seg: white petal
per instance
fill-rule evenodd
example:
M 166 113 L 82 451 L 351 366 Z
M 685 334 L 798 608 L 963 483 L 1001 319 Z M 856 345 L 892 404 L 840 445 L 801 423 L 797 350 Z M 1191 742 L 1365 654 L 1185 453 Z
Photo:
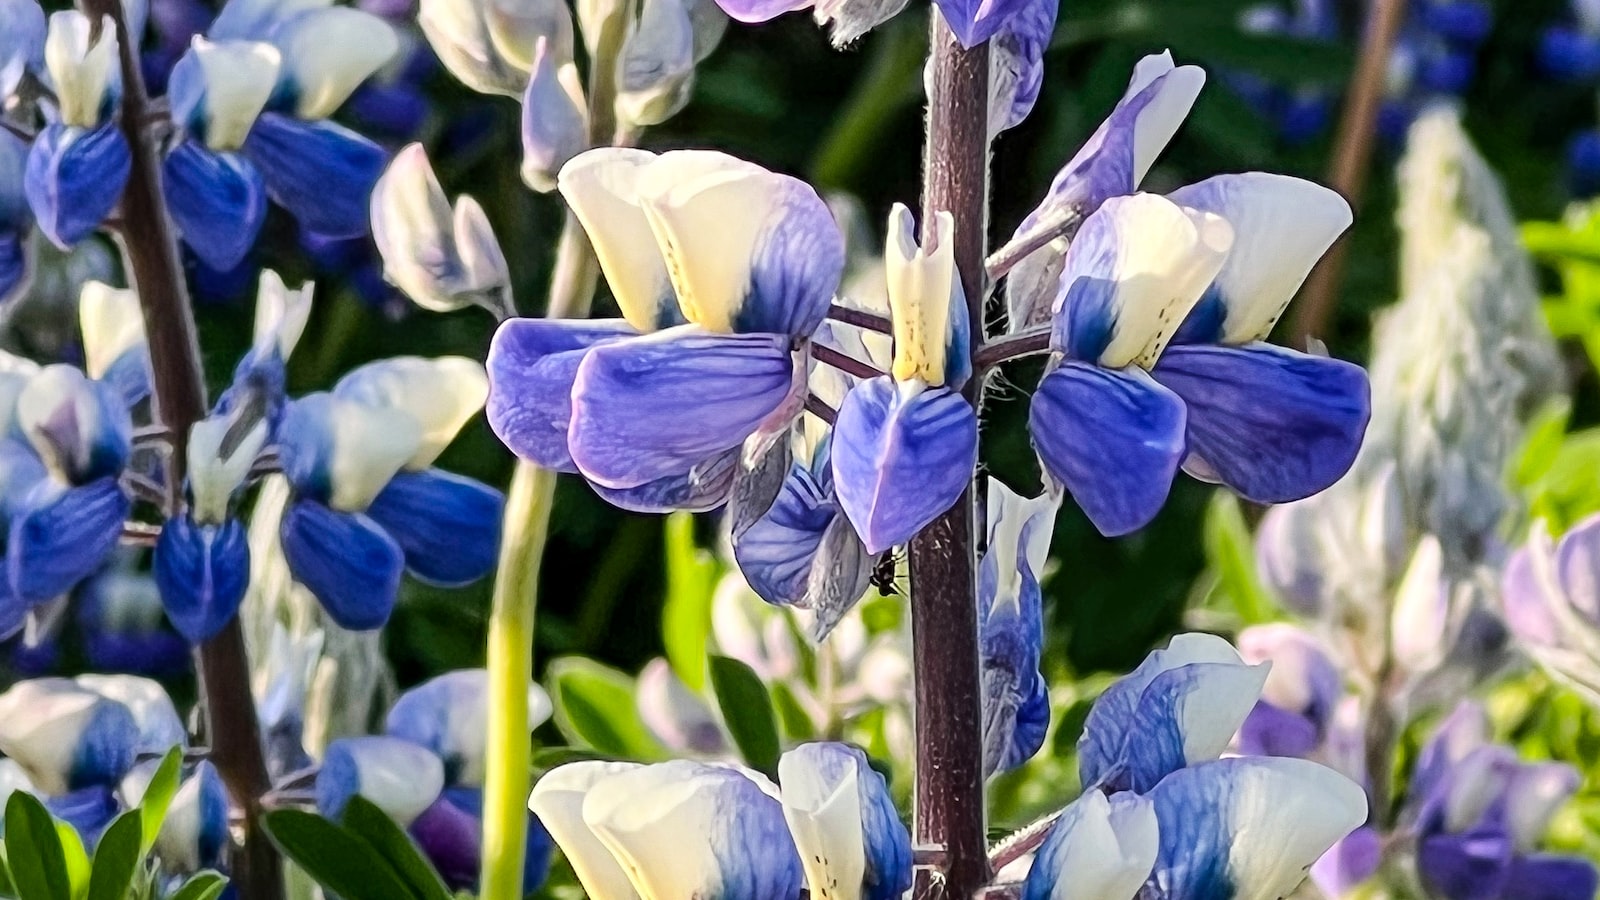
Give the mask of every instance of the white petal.
M 465 286 L 469 296 L 475 297 L 494 292 L 510 292 L 510 278 L 508 266 L 501 247 L 481 205 L 470 195 L 461 195 L 456 201 L 453 217 L 453 234 L 457 250 L 464 270 Z
M 225 454 L 221 445 L 237 424 L 228 416 L 204 419 L 192 426 L 189 437 L 188 452 L 190 488 L 193 500 L 191 515 L 198 523 L 221 524 L 227 517 L 229 504 L 233 494 L 244 481 L 269 436 L 266 420 L 256 422 Z
M 887 289 L 895 336 L 894 378 L 903 381 L 919 378 L 930 386 L 945 383 L 945 359 L 950 337 L 952 303 L 961 295 L 953 259 L 955 222 L 950 212 L 937 213 L 924 246 L 917 244 L 914 217 L 906 206 L 896 203 L 891 211 L 884 259 Z
M 1410 565 L 1395 592 L 1391 617 L 1391 641 L 1395 658 L 1409 671 L 1419 673 L 1431 670 L 1441 663 L 1449 649 L 1450 615 L 1450 592 L 1443 575 L 1442 547 L 1436 537 L 1426 534 L 1419 543 Z
M 1233 228 L 1235 241 L 1215 284 L 1226 307 L 1222 338 L 1225 343 L 1242 343 L 1265 338 L 1314 265 L 1353 221 L 1349 205 L 1337 192 L 1300 178 L 1258 172 L 1220 176 L 1174 191 L 1168 198 L 1181 205 L 1224 216 Z
M 533 67 L 535 47 L 541 38 L 546 41 L 559 66 L 567 64 L 573 60 L 574 32 L 570 11 L 563 0 L 487 0 L 483 7 L 492 46 L 506 62 L 522 72 L 529 72 Z
M 1185 759 L 1190 765 L 1217 759 L 1224 751 L 1257 702 L 1271 669 L 1270 661 L 1252 665 L 1208 665 L 1200 669 L 1193 688 L 1179 699 L 1179 706 L 1176 712 L 1181 725 Z
M 858 900 L 866 869 L 866 855 L 857 769 L 852 759 L 845 765 L 829 765 L 839 760 L 827 758 L 825 745 L 807 744 L 782 754 L 777 772 L 782 786 L 783 812 L 800 856 L 812 897 L 834 900 Z
M 1229 853 L 1229 868 L 1237 889 L 1236 900 L 1274 900 L 1288 895 L 1305 877 L 1306 871 L 1326 850 L 1365 821 L 1368 803 L 1362 787 L 1331 769 L 1309 761 L 1283 758 L 1254 758 L 1236 772 L 1227 815 L 1236 839 Z
M 695 61 L 695 33 L 683 0 L 643 0 L 638 20 L 632 24 L 624 44 L 620 65 L 619 92 L 616 103 L 619 118 L 638 127 L 659 124 L 679 112 L 687 102 Z
M 213 40 L 267 40 L 276 26 L 306 11 L 324 8 L 332 5 L 332 0 L 227 0 L 207 32 Z
M 67 679 L 47 678 L 19 682 L 0 695 L 0 751 L 20 765 L 31 782 L 48 794 L 60 794 L 69 791 L 70 770 L 77 754 L 80 737 L 91 725 L 105 699 Z
M 443 766 L 438 757 L 424 748 L 403 740 L 381 736 L 366 736 L 337 742 L 331 746 L 343 748 L 348 754 L 356 776 L 355 792 L 383 810 L 404 827 L 431 805 L 444 788 Z
M 1137 65 L 1124 98 L 1132 98 L 1160 77 L 1161 83 L 1155 94 L 1137 117 L 1133 142 L 1133 184 L 1141 183 L 1156 159 L 1186 119 L 1204 85 L 1206 77 L 1203 69 L 1190 65 L 1175 67 L 1170 51 L 1148 56 Z
M 274 348 L 286 363 L 299 340 L 309 319 L 314 283 L 308 280 L 296 289 L 290 290 L 275 271 L 265 268 L 260 276 L 254 322 L 254 347 L 261 352 Z
M 665 153 L 645 171 L 638 189 L 644 210 L 666 260 L 680 308 L 687 319 L 712 332 L 732 333 L 734 319 L 745 301 L 752 265 L 768 226 L 780 209 L 786 184 L 782 178 L 752 163 L 716 151 L 686 150 Z
M 390 60 L 399 51 L 399 42 L 393 28 L 375 15 L 351 7 L 331 7 L 301 14 L 287 24 L 274 38 L 283 53 L 283 73 L 295 92 L 297 114 L 303 119 L 314 120 L 330 117 L 365 80 Z
M 140 732 L 140 753 L 164 753 L 173 747 L 187 745 L 187 735 L 177 710 L 166 690 L 158 682 L 145 678 L 128 675 L 87 674 L 78 676 L 75 680 L 81 687 L 124 705 L 133 715 Z
M 421 307 L 441 313 L 464 307 L 457 293 L 463 270 L 452 230 L 452 209 L 421 144 L 413 142 L 398 153 L 373 188 L 370 209 L 373 238 L 383 259 L 385 277 Z
M 484 407 L 488 394 L 488 379 L 482 363 L 463 357 L 397 357 L 366 364 L 340 379 L 333 392 L 338 397 L 371 406 L 395 409 L 410 415 L 420 428 L 420 445 L 404 466 L 415 471 L 430 466 L 466 423 Z
M 1219 272 L 1233 239 L 1228 223 L 1216 215 L 1189 212 L 1166 199 L 1149 193 L 1109 199 L 1090 220 L 1104 218 L 1104 232 L 1094 240 L 1077 239 L 1069 248 L 1062 283 L 1068 286 L 1081 277 L 1113 280 L 1111 338 L 1098 360 L 1105 367 L 1122 368 L 1135 363 L 1147 368 L 1154 364 L 1167 342 Z
M 640 768 L 638 763 L 601 761 L 581 761 L 563 765 L 545 774 L 533 788 L 529 805 L 560 847 L 591 900 L 635 900 L 638 896 L 622 867 L 607 848 L 583 820 L 584 798 L 593 786 L 610 777 Z
M 994 601 L 1010 603 L 1014 608 L 1021 595 L 1023 565 L 1037 580 L 1042 578 L 1047 561 L 1055 514 L 1061 501 L 1046 492 L 1035 498 L 1025 498 L 1011 490 L 1003 481 L 989 477 L 987 492 L 987 518 L 989 533 L 985 558 L 994 560 L 994 570 L 997 580 Z
M 54 364 L 46 367 L 28 381 L 17 396 L 16 423 L 45 464 L 59 480 L 70 483 L 87 470 L 99 445 L 121 425 L 126 428 L 126 421 L 119 423 L 111 419 L 102 396 L 91 381 L 79 369 L 63 364 Z
M 501 56 L 490 37 L 485 0 L 421 0 L 416 21 L 448 72 L 477 92 L 519 96 L 526 82 L 526 68 L 520 69 Z
M 404 410 L 367 404 L 338 397 L 329 397 L 327 426 L 331 431 L 332 450 L 326 460 L 328 481 L 331 486 L 330 507 L 339 511 L 357 512 L 364 511 L 395 475 L 417 454 L 422 443 L 421 429 L 416 419 Z
M 144 343 L 145 337 L 143 316 L 137 292 L 131 289 L 117 289 L 98 281 L 89 281 L 82 286 L 80 294 L 79 317 L 83 341 L 86 373 L 93 379 L 103 378 L 113 363 L 126 352 Z
M 1085 794 L 1064 810 L 1054 829 L 1040 849 L 1029 877 L 1030 885 L 1049 883 L 1048 900 L 1133 900 L 1152 870 L 1159 852 L 1158 822 L 1153 804 L 1145 798 L 1126 791 L 1109 797 L 1097 790 Z
M 607 281 L 625 319 L 639 331 L 651 331 L 665 324 L 675 324 L 678 314 L 665 261 L 639 199 L 639 183 L 643 173 L 658 157 L 645 151 L 621 148 L 602 148 L 582 153 L 563 166 L 558 176 L 558 188 L 587 232 Z
M 117 90 L 121 86 L 117 36 L 111 16 L 102 17 L 97 41 L 90 36 L 94 26 L 89 18 L 75 9 L 54 13 L 50 16 L 45 47 L 45 63 L 55 86 L 62 123 L 71 126 L 93 128 L 101 123 L 101 110 L 108 92 Z
M 213 43 L 202 36 L 195 36 L 192 47 L 202 71 L 205 83 L 206 145 L 214 150 L 232 150 L 240 147 L 270 97 L 278 81 L 282 57 L 278 48 L 268 43 L 252 41 L 225 41 Z

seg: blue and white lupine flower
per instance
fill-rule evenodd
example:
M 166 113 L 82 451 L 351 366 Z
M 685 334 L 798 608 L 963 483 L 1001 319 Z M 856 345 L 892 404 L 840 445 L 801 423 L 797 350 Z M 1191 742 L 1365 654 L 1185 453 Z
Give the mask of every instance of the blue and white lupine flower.
M 1108 791 L 1133 790 L 1144 794 L 1174 771 L 1219 757 L 1257 702 L 1271 666 L 1267 664 L 1246 665 L 1228 642 L 1213 635 L 1196 633 L 1176 635 L 1165 649 L 1152 652 L 1139 667 L 1106 690 L 1091 707 L 1079 745 L 1080 779 L 1085 786 Z
M 230 270 L 249 252 L 264 220 L 268 196 L 293 214 L 306 229 L 330 237 L 351 237 L 366 234 L 368 196 L 382 169 L 384 154 L 373 142 L 327 120 L 365 80 L 391 59 L 400 47 L 392 28 L 376 16 L 357 9 L 315 3 L 292 6 L 233 0 L 175 66 L 169 84 L 174 123 L 182 130 L 164 162 L 167 202 L 185 241 L 211 269 Z
M 113 785 L 133 766 L 138 750 L 140 727 L 133 713 L 126 705 L 66 678 L 51 678 L 22 681 L 0 695 L 0 751 L 20 765 L 32 784 L 47 795 L 61 795 L 91 787 Z
M 361 736 L 334 740 L 327 748 L 315 781 L 316 804 L 319 812 L 330 819 L 339 820 L 352 797 L 359 796 L 377 806 L 403 827 L 407 826 L 436 801 L 445 786 L 444 765 L 440 758 L 427 749 L 409 741 L 389 736 Z
M 1028 428 L 1047 476 L 1069 492 L 1102 534 L 1115 537 L 1148 524 L 1165 502 L 1172 480 L 1187 454 L 1187 412 L 1182 398 L 1150 377 L 1151 370 L 1184 319 L 1221 270 L 1233 241 L 1233 229 L 1221 216 L 1185 208 L 1154 194 L 1110 198 L 1086 221 L 1067 252 L 1055 305 L 1050 367 L 1033 397 Z
M 953 505 L 968 486 L 977 463 L 978 425 L 976 412 L 959 390 L 972 373 L 965 298 L 953 264 L 954 217 L 940 212 L 928 226 L 922 246 L 917 243 L 913 216 L 905 206 L 897 204 L 891 213 L 885 263 L 888 293 L 895 336 L 892 374 L 864 381 L 850 390 L 839 407 L 832 445 L 833 476 L 838 500 L 870 553 L 878 554 L 906 541 Z
M 154 843 L 154 850 L 161 860 L 163 875 L 187 875 L 206 869 L 216 869 L 222 865 L 224 852 L 229 843 L 229 794 L 213 763 L 202 759 L 182 780 L 172 798 Z M 141 804 L 161 760 L 149 759 L 135 766 L 121 781 L 118 787 L 119 799 L 125 808 L 136 808 Z
M 1506 623 L 1522 647 L 1549 673 L 1578 690 L 1593 703 L 1600 706 L 1600 587 L 1592 576 L 1600 556 L 1600 515 L 1583 519 L 1558 541 L 1552 539 L 1547 522 L 1536 523 L 1527 544 L 1514 553 L 1503 572 L 1502 601 Z
M 68 248 L 90 235 L 106 219 L 118 201 L 131 170 L 131 153 L 114 115 L 120 97 L 121 85 L 117 35 L 109 16 L 96 23 L 75 9 L 51 14 L 45 46 L 45 64 L 58 93 L 58 118 L 39 131 L 31 147 L 24 176 L 25 193 L 40 230 L 59 247 Z
M 716 713 L 706 700 L 692 690 L 674 673 L 666 658 L 656 657 L 641 669 L 634 686 L 634 706 L 643 724 L 660 743 L 674 753 L 712 758 L 726 757 L 730 751 L 731 744 Z
M 1431 895 L 1451 900 L 1502 900 L 1517 896 L 1572 900 L 1593 897 L 1600 884 L 1600 872 L 1591 860 L 1543 853 L 1538 850 L 1551 819 L 1580 786 L 1579 772 L 1560 763 L 1522 763 L 1510 748 L 1488 743 L 1488 720 L 1482 708 L 1466 701 L 1445 720 L 1419 756 L 1406 815 L 1418 837 L 1417 868 Z
M 1024 885 L 1022 900 L 1131 900 L 1146 883 L 1160 853 L 1160 833 L 1154 804 L 1147 798 L 1127 791 L 1109 795 L 1094 789 L 1065 808 L 1038 849 Z
M 758 773 L 735 766 L 678 761 L 649 765 L 584 761 L 557 768 L 536 783 L 529 805 L 547 824 L 591 897 L 597 900 L 660 900 L 690 896 L 795 897 L 809 884 L 812 895 L 873 900 L 901 896 L 911 885 L 910 837 L 892 805 L 884 781 L 859 750 L 835 743 L 806 744 L 786 753 L 778 764 L 782 790 Z
M 794 839 L 812 896 L 888 900 L 902 896 L 911 888 L 912 866 L 910 836 L 891 801 L 883 775 L 871 767 L 865 753 L 853 747 L 831 741 L 802 744 L 781 757 L 778 769 L 784 818 Z
M 39 75 L 44 71 L 44 48 L 47 32 L 45 12 L 35 0 L 5 0 L 0 6 L 0 100 L 10 98 L 16 91 L 23 78 L 28 74 Z
M 354 370 L 338 382 L 332 392 L 308 395 L 290 403 L 277 441 L 294 495 L 280 528 L 285 557 L 296 580 L 311 590 L 339 625 L 361 631 L 382 626 L 397 599 L 402 570 L 427 582 L 450 586 L 466 584 L 486 574 L 496 562 L 502 495 L 478 482 L 434 469 L 432 464 L 467 421 L 481 409 L 488 387 L 482 366 L 459 356 L 431 360 L 413 357 L 379 361 Z
M 1233 227 L 1234 241 L 1226 262 L 1195 308 L 1190 312 L 1152 372 L 1154 378 L 1182 398 L 1187 409 L 1188 454 L 1183 465 L 1192 476 L 1223 483 L 1246 498 L 1259 503 L 1284 503 L 1319 493 L 1349 470 L 1361 445 L 1370 411 L 1370 389 L 1365 371 L 1354 364 L 1268 345 L 1263 341 L 1322 254 L 1352 222 L 1348 203 L 1334 191 L 1304 180 L 1262 173 L 1215 177 L 1175 191 L 1169 198 L 1185 207 L 1222 216 Z
M 467 669 L 445 673 L 404 693 L 391 708 L 386 719 L 385 730 L 388 735 L 410 741 L 431 751 L 443 761 L 447 783 L 453 786 L 481 787 L 484 779 L 488 712 L 488 674 L 486 669 Z M 537 684 L 529 686 L 529 718 L 534 727 L 549 718 L 552 708 L 549 698 Z
M 147 397 L 150 387 L 150 366 L 142 310 L 136 290 L 112 287 L 102 282 L 92 280 L 84 283 L 80 291 L 78 316 L 84 354 L 84 371 L 91 379 L 110 385 L 130 406 Z
M 741 446 L 754 435 L 764 443 L 785 434 L 803 404 L 806 367 L 797 353 L 821 322 L 844 269 L 843 240 L 826 206 L 807 184 L 717 152 L 677 151 L 661 155 L 626 149 L 600 149 L 581 154 L 561 170 L 560 189 L 588 232 L 624 319 L 577 322 L 518 319 L 503 324 L 490 351 L 491 392 L 488 415 L 497 435 L 520 456 L 557 471 L 580 472 L 613 504 L 636 510 L 710 509 L 726 501 Z
M 189 644 L 171 628 L 155 580 L 138 565 L 141 554 L 133 552 L 134 548 L 124 548 L 106 568 L 81 584 L 73 596 L 74 615 L 88 663 L 94 670 L 122 672 L 156 678 L 178 677 L 189 672 L 193 663 Z
M 187 736 L 178 712 L 166 690 L 156 681 L 145 678 L 127 675 L 83 674 L 73 680 L 79 687 L 121 704 L 132 714 L 136 727 L 136 750 L 142 754 L 160 754 L 173 747 L 187 745 Z
M 1205 71 L 1194 65 L 1176 66 L 1169 52 L 1145 57 L 1137 65 L 1123 98 L 1079 151 L 1056 175 L 1043 201 L 1018 225 L 1013 241 L 1071 216 L 1087 217 L 1109 198 L 1133 193 L 1186 118 L 1205 83 Z M 1007 304 L 1012 332 L 1049 322 L 1063 268 L 1066 240 L 1059 238 L 1027 257 L 1012 270 L 1007 279 Z
M 547 49 L 558 65 L 572 62 L 574 49 L 574 29 L 568 5 L 560 0 L 536 0 L 530 3 L 511 4 L 498 0 L 422 0 L 416 21 L 443 64 L 460 81 L 477 92 L 519 97 L 524 93 L 535 59 L 536 46 L 540 38 L 547 40 Z
M 1047 493 L 1032 499 L 1023 498 L 997 479 L 988 479 L 988 543 L 979 567 L 979 612 L 981 633 L 985 763 L 987 775 L 1011 770 L 1034 756 L 1043 745 L 1050 721 L 1049 688 L 1039 670 L 1043 641 L 1042 582 L 1060 499 Z
M 637 127 L 659 124 L 677 113 L 687 104 L 696 62 L 695 32 L 687 7 L 694 0 L 642 0 L 638 18 L 630 22 L 619 63 L 620 75 L 616 109 L 619 120 Z
M 1249 627 L 1239 634 L 1237 641 L 1241 657 L 1248 662 L 1272 664 L 1260 698 L 1241 727 L 1235 742 L 1244 755 L 1307 757 L 1323 745 L 1343 693 L 1342 676 L 1333 661 L 1315 638 L 1292 624 L 1278 623 Z
M 1336 772 L 1312 761 L 1282 758 L 1237 758 L 1218 760 L 1176 771 L 1149 791 L 1160 827 L 1160 852 L 1146 889 L 1156 900 L 1187 900 L 1202 897 L 1230 897 L 1239 900 L 1273 900 L 1290 895 L 1305 878 L 1308 869 L 1332 846 L 1364 822 L 1369 809 L 1363 788 Z
M 411 144 L 398 153 L 373 190 L 371 205 L 372 236 L 384 260 L 384 275 L 422 308 L 447 313 L 476 303 L 500 314 L 509 308 L 509 274 L 504 255 L 481 207 L 472 197 L 464 195 L 451 207 L 420 144 Z
M 251 345 L 236 367 L 231 383 L 214 404 L 213 415 L 234 415 L 242 407 L 248 417 L 261 416 L 268 425 L 269 433 L 274 434 L 283 416 L 286 404 L 285 383 L 287 363 L 308 322 L 315 285 L 308 281 L 291 290 L 276 272 L 269 269 L 262 271 L 259 279 Z
M 522 99 L 521 132 L 523 156 L 520 172 L 525 184 L 542 194 L 557 189 L 557 173 L 565 164 L 588 146 L 588 126 L 585 100 L 575 67 L 570 59 L 559 61 L 547 38 L 541 36 L 536 47 L 532 70 Z
M 34 217 L 26 196 L 24 173 L 29 155 L 29 144 L 20 137 L 7 130 L 0 134 L 0 304 L 4 304 L 22 295 L 29 285 L 32 266 L 29 238 L 33 228 Z

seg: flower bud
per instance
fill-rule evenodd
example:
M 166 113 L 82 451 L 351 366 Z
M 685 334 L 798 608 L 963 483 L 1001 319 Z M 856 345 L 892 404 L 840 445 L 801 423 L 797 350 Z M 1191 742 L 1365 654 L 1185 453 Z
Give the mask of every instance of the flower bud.
M 677 113 L 688 102 L 695 62 L 695 34 L 684 0 L 643 0 L 640 15 L 627 36 L 622 53 L 617 111 L 619 119 L 638 126 L 659 124 Z
M 522 120 L 523 159 L 521 170 L 523 181 L 537 192 L 549 192 L 557 187 L 556 176 L 563 165 L 586 148 L 588 137 L 582 90 L 577 81 L 576 70 L 570 63 L 559 66 L 545 38 L 540 37 L 536 48 L 532 73 L 523 97 Z

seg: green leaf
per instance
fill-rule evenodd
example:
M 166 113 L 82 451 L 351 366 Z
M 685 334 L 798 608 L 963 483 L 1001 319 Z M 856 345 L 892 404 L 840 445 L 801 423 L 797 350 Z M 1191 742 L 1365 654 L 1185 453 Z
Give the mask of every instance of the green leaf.
M 81 838 L 75 828 L 65 821 L 55 820 L 55 826 L 65 862 L 67 875 L 71 896 L 77 900 L 81 900 L 87 893 L 90 876 L 90 861 Z
M 714 555 L 699 546 L 695 540 L 693 514 L 678 511 L 668 517 L 664 528 L 666 567 L 666 596 L 663 612 L 663 639 L 666 656 L 674 672 L 692 691 L 704 689 L 707 661 L 707 637 L 710 632 L 711 604 L 721 568 Z
M 1523 441 L 1514 463 L 1515 482 L 1522 486 L 1532 485 L 1549 472 L 1560 452 L 1571 415 L 1571 401 L 1565 397 L 1555 397 L 1545 403 L 1538 411 L 1526 429 Z
M 772 703 L 785 737 L 792 743 L 798 743 L 818 738 L 816 724 L 787 684 L 776 682 L 771 687 Z
M 13 793 L 7 803 L 4 819 L 6 828 L 7 854 L 19 900 L 72 900 L 72 888 L 66 856 L 53 817 L 38 799 L 25 792 L 19 791 Z
M 1257 577 L 1253 540 L 1236 496 L 1226 491 L 1215 491 L 1209 505 L 1203 528 L 1204 543 L 1208 560 L 1218 579 L 1216 590 L 1229 600 L 1242 623 L 1247 625 L 1267 622 L 1275 619 L 1275 603 Z
M 130 811 L 117 817 L 104 832 L 94 853 L 86 900 L 123 900 L 128 896 L 130 886 L 144 857 L 143 849 L 141 813 Z
M 148 855 L 158 836 L 173 797 L 178 789 L 181 774 L 182 756 L 181 748 L 173 747 L 165 755 L 148 785 L 140 802 L 139 811 L 142 822 L 142 856 Z
M 415 895 L 423 900 L 452 900 L 451 894 L 432 865 L 424 858 L 411 838 L 384 812 L 365 798 L 356 795 L 349 800 L 342 821 L 347 830 L 364 841 L 390 864 Z
M 220 873 L 208 870 L 194 874 L 169 900 L 214 900 L 222 894 L 228 883 L 228 879 Z
M 774 777 L 781 749 L 771 699 L 764 684 L 750 667 L 741 661 L 713 654 L 709 659 L 711 680 L 726 728 L 749 766 Z
M 268 834 L 284 854 L 302 868 L 321 885 L 346 900 L 425 900 L 407 886 L 393 866 L 364 840 L 316 814 L 298 810 L 279 810 L 267 814 L 262 820 Z
M 15 898 L 18 894 L 14 884 L 9 865 L 6 860 L 4 842 L 0 840 L 0 897 Z
M 559 730 L 572 743 L 623 759 L 652 760 L 665 758 L 665 750 L 644 725 L 635 705 L 633 680 L 623 673 L 584 657 L 564 657 L 551 662 L 548 672 L 554 720 Z

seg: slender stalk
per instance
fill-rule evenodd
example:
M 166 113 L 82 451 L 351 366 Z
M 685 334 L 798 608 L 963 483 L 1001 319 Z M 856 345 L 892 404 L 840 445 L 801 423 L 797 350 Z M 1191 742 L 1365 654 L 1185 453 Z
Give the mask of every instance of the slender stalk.
M 969 488 L 955 505 L 912 540 L 909 550 L 914 671 L 916 749 L 914 843 L 943 848 L 947 854 L 942 886 L 924 870 L 918 874 L 914 897 L 969 898 L 990 880 L 986 842 L 975 564 L 975 490 Z M 968 50 L 961 48 L 937 9 L 932 13 L 930 99 L 925 150 L 923 221 L 925 230 L 939 211 L 950 211 L 955 218 L 954 255 L 966 294 L 973 335 L 982 335 L 985 244 L 987 224 L 989 58 L 987 44 Z M 969 399 L 976 399 L 979 378 L 968 383 Z
M 528 692 L 533 679 L 533 650 L 540 565 L 548 537 L 556 474 L 519 459 L 507 492 L 499 559 L 488 627 L 489 717 L 487 739 L 480 900 L 518 900 L 522 898 L 527 829 L 527 803 L 531 790 L 531 752 Z M 587 316 L 598 279 L 598 264 L 586 233 L 569 209 L 559 241 L 546 311 L 548 318 L 579 318 Z M 590 145 L 627 143 L 631 138 L 615 120 L 616 65 L 631 8 L 606 18 L 597 37 L 589 82 Z
M 1359 55 L 1335 139 L 1335 149 L 1328 176 L 1329 184 L 1354 206 L 1358 206 L 1368 178 L 1390 58 L 1405 18 L 1407 0 L 1371 0 Z M 1348 236 L 1334 245 L 1313 271 L 1304 288 L 1292 328 L 1290 346 L 1304 347 L 1309 339 L 1323 337 L 1336 306 L 1348 249 Z
M 985 342 L 978 346 L 974 354 L 975 368 L 980 371 L 992 368 L 1010 360 L 1046 352 L 1050 349 L 1051 329 L 1046 326 L 1001 337 Z
M 832 304 L 829 309 L 827 318 L 870 331 L 885 334 L 893 334 L 891 321 L 886 317 L 862 310 L 854 309 L 836 304 Z
M 164 429 L 176 437 L 169 459 L 167 484 L 174 502 L 183 482 L 186 463 L 186 442 L 191 426 L 206 414 L 207 401 L 196 328 L 171 224 L 164 204 L 160 156 L 154 140 L 145 127 L 152 110 L 142 76 L 136 41 L 130 37 L 119 0 L 85 0 L 85 8 L 93 17 L 111 16 L 119 39 L 122 83 L 121 126 L 132 153 L 131 174 L 121 202 L 121 240 L 132 282 L 141 303 L 151 359 L 155 413 Z M 254 704 L 242 632 L 236 618 L 220 634 L 197 649 L 198 667 L 206 713 L 205 730 L 213 762 L 243 814 L 243 843 L 232 864 L 233 882 L 243 900 L 277 900 L 283 896 L 281 871 L 275 850 L 259 829 L 260 798 L 271 788 Z

